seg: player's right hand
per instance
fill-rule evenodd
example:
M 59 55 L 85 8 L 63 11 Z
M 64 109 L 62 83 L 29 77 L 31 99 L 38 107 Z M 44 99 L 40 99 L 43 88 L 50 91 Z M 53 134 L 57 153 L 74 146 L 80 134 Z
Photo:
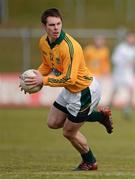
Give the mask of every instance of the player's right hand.
M 21 85 L 19 85 L 20 90 L 25 92 L 24 93 L 24 94 L 28 93 L 23 89 Z M 22 79 L 22 76 L 20 74 L 19 78 Z
M 20 90 L 23 92 L 24 90 L 24 94 L 28 93 L 20 86 L 22 85 L 19 85 Z

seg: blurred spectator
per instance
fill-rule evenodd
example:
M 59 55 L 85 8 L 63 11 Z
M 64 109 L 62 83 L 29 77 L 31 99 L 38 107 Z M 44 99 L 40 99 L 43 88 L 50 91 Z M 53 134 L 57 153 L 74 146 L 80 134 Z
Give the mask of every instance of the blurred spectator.
M 120 96 L 123 97 L 123 101 L 122 108 L 125 118 L 129 118 L 131 114 L 131 110 L 133 90 L 134 71 L 135 69 L 135 33 L 133 32 L 128 32 L 125 37 L 125 40 L 116 46 L 112 55 L 113 71 L 113 76 L 114 90 L 114 94 L 117 98 L 116 99 L 120 97 Z M 119 95 L 118 93 L 119 91 Z M 117 97 L 116 95 L 117 93 Z
M 111 67 L 110 54 L 110 50 L 107 46 L 107 42 L 105 37 L 101 35 L 99 35 L 95 37 L 94 36 L 93 43 L 89 45 L 84 48 L 84 55 L 86 63 L 86 64 L 89 69 L 98 79 L 101 85 L 102 92 L 102 96 L 99 105 L 104 106 L 110 105 L 112 91 L 112 87 L 111 72 Z
M 92 73 L 98 77 L 99 76 L 106 75 L 110 74 L 110 56 L 109 58 L 110 54 L 110 51 L 108 47 L 106 45 L 106 41 L 105 37 L 101 36 L 98 36 L 94 38 L 93 43 L 93 44 L 87 46 L 84 50 L 84 54 L 86 62 L 87 67 L 89 68 Z

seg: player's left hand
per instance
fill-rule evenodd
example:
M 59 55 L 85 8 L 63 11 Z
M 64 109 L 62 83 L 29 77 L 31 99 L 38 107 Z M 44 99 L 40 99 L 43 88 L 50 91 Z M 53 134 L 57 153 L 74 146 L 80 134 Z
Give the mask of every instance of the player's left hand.
M 39 71 L 36 70 L 32 71 L 35 73 L 35 76 L 31 77 L 24 78 L 26 79 L 24 81 L 26 85 L 30 85 L 34 87 L 34 86 L 43 85 L 43 77 Z

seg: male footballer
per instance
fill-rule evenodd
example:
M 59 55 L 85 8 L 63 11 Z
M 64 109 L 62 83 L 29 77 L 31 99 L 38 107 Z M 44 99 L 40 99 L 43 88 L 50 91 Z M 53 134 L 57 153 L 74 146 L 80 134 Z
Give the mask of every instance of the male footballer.
M 58 96 L 51 108 L 48 118 L 48 127 L 54 129 L 63 128 L 63 136 L 69 140 L 73 146 L 80 154 L 82 158 L 82 162 L 77 166 L 76 170 L 97 170 L 97 164 L 96 159 L 91 150 L 84 135 L 79 131 L 86 121 L 93 122 L 98 122 L 105 126 L 108 133 L 112 133 L 113 125 L 112 127 L 111 113 L 110 109 L 106 108 L 102 109 L 99 111 L 94 111 L 100 99 L 100 87 L 96 79 L 92 75 L 86 67 L 83 52 L 81 47 L 77 41 L 68 34 L 62 30 L 62 17 L 59 11 L 55 8 L 51 8 L 44 11 L 41 17 L 41 22 L 46 34 L 41 37 L 39 44 L 41 52 L 42 63 L 39 67 L 35 77 L 28 78 L 24 79 L 26 84 L 35 86 L 40 85 L 55 87 L 63 87 L 62 92 Z

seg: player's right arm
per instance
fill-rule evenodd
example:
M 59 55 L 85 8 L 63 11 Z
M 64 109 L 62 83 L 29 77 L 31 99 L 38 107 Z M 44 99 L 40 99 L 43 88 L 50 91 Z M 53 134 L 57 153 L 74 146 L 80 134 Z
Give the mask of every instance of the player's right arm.
M 38 68 L 38 71 L 44 76 L 48 75 L 51 71 L 51 69 L 47 63 L 45 59 L 44 59 L 42 63 Z
M 42 48 L 42 39 L 41 37 L 39 44 L 39 46 L 41 54 L 42 64 L 38 67 L 38 71 L 44 76 L 48 75 L 51 71 L 51 69 L 47 62 L 45 55 L 45 53 L 42 49 L 41 46 Z

